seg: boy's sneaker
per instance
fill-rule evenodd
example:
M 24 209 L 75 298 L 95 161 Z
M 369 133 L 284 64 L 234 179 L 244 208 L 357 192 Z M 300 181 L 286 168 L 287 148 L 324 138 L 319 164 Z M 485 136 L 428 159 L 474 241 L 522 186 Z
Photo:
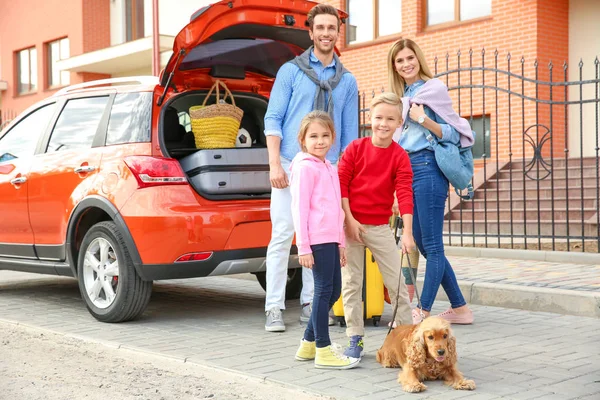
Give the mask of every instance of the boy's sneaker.
M 330 346 L 322 348 L 316 348 L 315 365 L 316 368 L 325 369 L 348 369 L 356 367 L 361 360 L 358 358 L 354 358 L 339 354 L 334 351 Z
M 302 306 L 302 308 L 300 316 L 300 321 L 307 324 L 310 319 L 312 311 L 312 303 L 307 303 Z M 335 324 L 335 320 L 329 314 L 328 319 L 328 325 L 331 326 Z
M 363 356 L 364 352 L 364 346 L 362 336 L 356 335 L 350 337 L 349 344 L 347 348 L 345 349 L 344 354 L 345 356 L 353 358 L 358 359 Z
M 301 361 L 307 361 L 315 359 L 316 351 L 316 342 L 311 342 L 301 339 L 300 347 L 298 349 L 295 356 L 295 359 Z
M 273 307 L 266 312 L 266 319 L 265 330 L 269 332 L 285 332 L 285 325 L 283 321 L 283 315 L 281 310 L 277 307 Z

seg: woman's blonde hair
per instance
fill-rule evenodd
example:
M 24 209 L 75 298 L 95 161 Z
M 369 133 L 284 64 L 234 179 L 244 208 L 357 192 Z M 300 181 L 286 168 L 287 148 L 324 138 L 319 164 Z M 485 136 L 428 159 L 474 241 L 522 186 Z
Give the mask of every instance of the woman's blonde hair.
M 388 53 L 388 81 L 389 89 L 400 97 L 404 97 L 405 87 L 406 85 L 404 80 L 396 70 L 395 67 L 395 59 L 398 53 L 405 48 L 408 48 L 414 52 L 420 65 L 420 69 L 419 73 L 422 80 L 426 81 L 434 77 L 426 62 L 424 54 L 418 45 L 412 39 L 400 39 L 392 45 Z
M 376 96 L 371 100 L 370 107 L 371 113 L 375 107 L 383 103 L 391 105 L 397 107 L 400 113 L 400 118 L 402 118 L 402 103 L 400 97 L 396 94 L 392 92 L 385 92 Z
M 309 128 L 310 124 L 314 122 L 319 123 L 325 127 L 331 132 L 332 136 L 332 142 L 335 141 L 335 130 L 334 123 L 330 116 L 327 112 L 319 110 L 314 110 L 309 113 L 303 118 L 301 122 L 300 127 L 298 134 L 298 140 L 301 147 L 304 151 L 304 146 L 303 144 Z

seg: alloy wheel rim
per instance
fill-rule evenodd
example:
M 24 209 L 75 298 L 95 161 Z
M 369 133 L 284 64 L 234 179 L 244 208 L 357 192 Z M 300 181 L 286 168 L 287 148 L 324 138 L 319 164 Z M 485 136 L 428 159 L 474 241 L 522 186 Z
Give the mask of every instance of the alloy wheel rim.
M 105 309 L 112 305 L 116 297 L 119 283 L 119 264 L 117 255 L 113 247 L 109 241 L 103 238 L 96 238 L 90 243 L 85 252 L 85 256 L 83 264 L 83 276 L 84 286 L 87 296 L 93 305 L 101 309 Z

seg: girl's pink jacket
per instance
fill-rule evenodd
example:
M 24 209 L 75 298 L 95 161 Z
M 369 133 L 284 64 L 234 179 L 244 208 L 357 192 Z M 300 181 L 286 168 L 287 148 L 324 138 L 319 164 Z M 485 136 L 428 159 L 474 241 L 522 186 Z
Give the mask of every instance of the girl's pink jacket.
M 339 178 L 336 170 L 329 161 L 323 161 L 309 154 L 301 152 L 292 160 L 290 181 L 292 200 L 292 213 L 294 226 L 296 234 L 296 243 L 299 255 L 312 254 L 311 245 L 327 243 L 338 243 L 341 247 L 345 247 L 345 237 L 343 228 L 344 220 L 344 215 L 341 205 L 341 196 Z

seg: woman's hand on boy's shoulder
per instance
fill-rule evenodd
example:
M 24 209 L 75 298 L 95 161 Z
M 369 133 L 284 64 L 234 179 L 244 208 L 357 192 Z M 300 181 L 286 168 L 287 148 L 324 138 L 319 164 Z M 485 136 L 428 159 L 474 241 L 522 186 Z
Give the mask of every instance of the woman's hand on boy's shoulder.
M 299 262 L 302 267 L 305 267 L 309 269 L 312 269 L 314 262 L 313 254 L 311 252 L 310 254 L 302 255 L 299 256 Z

